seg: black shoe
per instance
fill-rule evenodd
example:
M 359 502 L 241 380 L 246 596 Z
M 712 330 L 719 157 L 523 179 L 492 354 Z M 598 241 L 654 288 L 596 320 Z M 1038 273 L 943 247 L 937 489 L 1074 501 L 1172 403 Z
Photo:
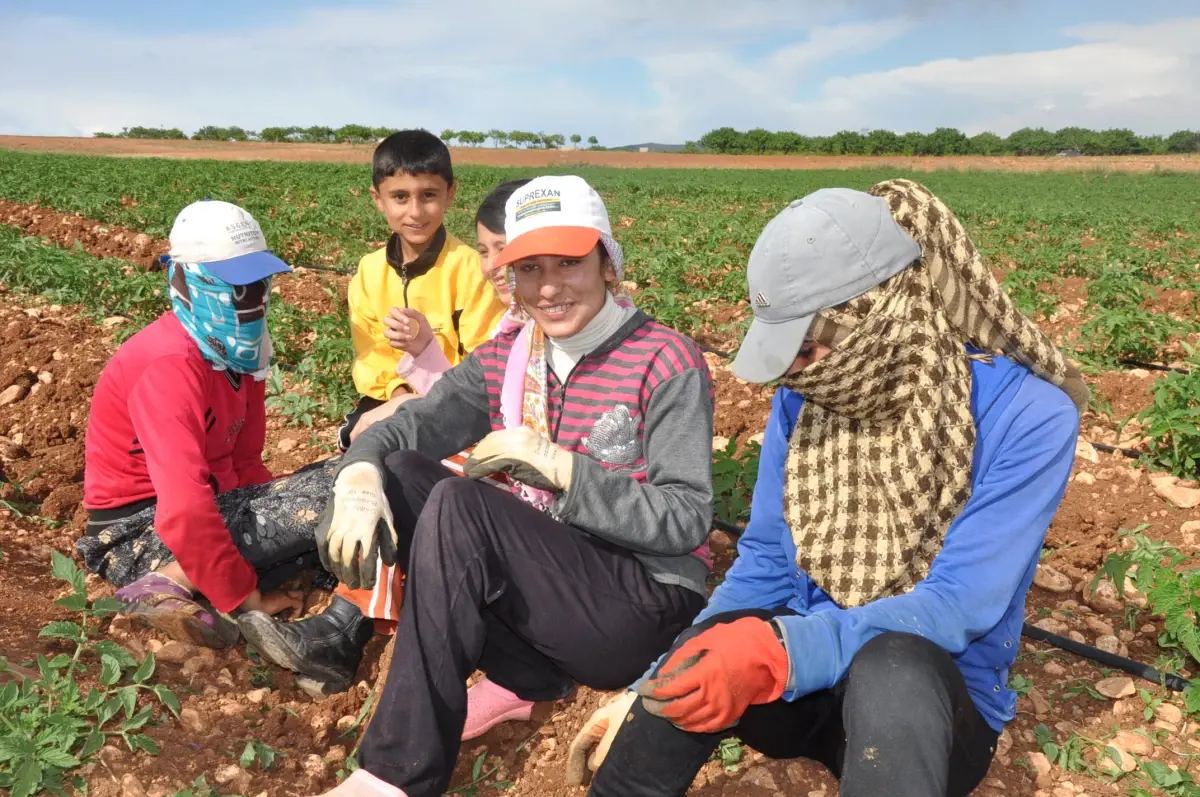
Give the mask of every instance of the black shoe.
M 348 690 L 354 681 L 365 647 L 373 635 L 373 620 L 364 616 L 358 606 L 335 595 L 332 603 L 322 614 L 294 622 L 285 622 L 259 611 L 246 612 L 238 618 L 239 629 L 248 642 L 254 646 L 265 659 L 298 673 L 297 685 L 316 698 Z

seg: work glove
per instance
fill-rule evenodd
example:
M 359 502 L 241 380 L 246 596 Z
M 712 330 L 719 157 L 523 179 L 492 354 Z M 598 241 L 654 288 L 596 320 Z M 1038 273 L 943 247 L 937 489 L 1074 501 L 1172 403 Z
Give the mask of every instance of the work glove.
M 626 722 L 638 696 L 636 692 L 626 690 L 613 697 L 593 713 L 573 740 L 569 748 L 565 777 L 567 786 L 579 786 L 584 784 L 585 768 L 595 773 L 602 764 L 619 730 Z M 588 752 L 595 748 L 589 757 Z
M 779 699 L 785 690 L 789 672 L 789 660 L 786 650 L 769 621 L 747 617 L 729 623 L 715 625 L 689 640 L 672 652 L 655 677 L 645 680 L 638 689 L 647 712 L 665 719 L 681 729 L 695 733 L 717 733 L 735 726 L 749 706 L 769 703 Z
M 382 476 L 378 468 L 366 461 L 347 465 L 336 478 L 332 496 L 320 518 L 316 532 L 317 546 L 322 565 L 346 586 L 353 589 L 374 587 L 380 558 L 387 566 L 396 564 L 398 542 L 390 509 L 384 494 Z
M 571 453 L 525 426 L 491 432 L 478 443 L 464 465 L 464 474 L 470 478 L 480 478 L 497 473 L 503 473 L 531 487 L 554 492 L 564 492 L 569 489 L 573 471 L 573 458 Z

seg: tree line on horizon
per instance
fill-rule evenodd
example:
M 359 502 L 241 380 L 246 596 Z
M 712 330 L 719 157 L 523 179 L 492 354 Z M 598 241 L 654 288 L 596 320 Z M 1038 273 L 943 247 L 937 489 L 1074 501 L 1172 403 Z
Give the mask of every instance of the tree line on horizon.
M 138 126 L 124 128 L 120 133 L 96 132 L 94 138 L 111 138 L 216 141 L 258 141 L 278 143 L 341 143 L 358 144 L 375 142 L 397 132 L 397 128 L 379 127 L 351 124 L 336 128 L 324 126 L 300 127 L 266 127 L 260 131 L 248 130 L 239 126 L 223 127 L 210 125 L 199 128 L 190 137 L 182 129 Z M 565 146 L 568 137 L 561 134 L 547 134 L 542 132 L 490 130 L 482 132 L 445 129 L 440 136 L 448 145 L 455 141 L 464 146 L 479 146 L 491 141 L 495 147 L 508 147 L 538 149 L 553 149 Z M 574 134 L 568 138 L 577 149 L 583 140 L 582 135 Z M 591 136 L 586 140 L 593 149 L 600 145 L 596 136 Z
M 1200 153 L 1200 131 L 1181 130 L 1168 135 L 1140 136 L 1126 128 L 1095 130 L 1075 126 L 1052 131 L 1042 128 L 1022 128 L 1004 137 L 987 131 L 970 137 L 955 128 L 940 128 L 928 133 L 913 131 L 900 134 L 890 130 L 841 131 L 829 136 L 808 136 L 790 131 L 770 131 L 760 128 L 743 131 L 723 126 L 683 145 L 682 152 L 753 155 L 764 154 L 837 155 L 924 155 L 1039 156 L 1065 154 L 1085 156 Z M 372 143 L 393 134 L 397 129 L 353 124 L 335 128 L 324 126 L 302 127 L 265 127 L 260 132 L 237 127 L 203 126 L 189 136 L 180 128 L 128 127 L 117 133 L 95 133 L 96 138 L 119 138 L 218 141 L 260 141 L 282 143 Z M 578 149 L 585 139 L 580 135 L 548 134 L 541 132 L 489 130 L 475 131 L 444 129 L 440 137 L 446 142 L 475 147 L 491 142 L 495 148 L 554 149 L 563 147 L 568 140 Z M 590 149 L 603 149 L 594 135 L 586 139 Z
M 867 131 L 841 131 L 830 136 L 806 136 L 790 131 L 773 132 L 760 128 L 744 131 L 723 127 L 707 133 L 696 142 L 687 142 L 683 151 L 732 154 L 897 155 L 923 155 L 1042 156 L 1062 153 L 1085 156 L 1190 153 L 1200 153 L 1200 131 L 1181 130 L 1166 136 L 1156 135 L 1140 136 L 1127 129 L 1094 130 L 1078 127 L 1069 127 L 1054 131 L 1038 128 L 1022 128 L 1005 137 L 987 131 L 970 137 L 955 128 L 939 128 L 930 133 L 910 132 L 901 134 L 882 129 Z

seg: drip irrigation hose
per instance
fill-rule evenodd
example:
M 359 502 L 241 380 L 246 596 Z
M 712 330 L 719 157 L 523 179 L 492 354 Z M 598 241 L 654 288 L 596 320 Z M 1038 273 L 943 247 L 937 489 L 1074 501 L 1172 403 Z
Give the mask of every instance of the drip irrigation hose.
M 1188 681 L 1177 675 L 1162 672 L 1151 666 L 1131 659 L 1104 651 L 1100 649 L 1044 630 L 1025 622 L 1022 631 L 1022 636 L 1037 641 L 1044 642 L 1062 650 L 1092 661 L 1105 667 L 1116 669 L 1165 687 L 1173 691 L 1182 692 L 1188 685 Z M 742 527 L 714 517 L 712 524 L 714 528 L 739 537 L 745 531 Z
M 1120 359 L 1116 362 L 1120 364 L 1143 369 L 1178 373 L 1184 375 L 1189 375 L 1191 371 L 1187 369 L 1159 364 L 1143 362 L 1135 359 Z
M 328 266 L 309 264 L 298 265 L 293 266 L 294 269 L 302 269 L 320 271 L 344 275 L 351 275 L 355 273 L 355 269 L 346 269 Z

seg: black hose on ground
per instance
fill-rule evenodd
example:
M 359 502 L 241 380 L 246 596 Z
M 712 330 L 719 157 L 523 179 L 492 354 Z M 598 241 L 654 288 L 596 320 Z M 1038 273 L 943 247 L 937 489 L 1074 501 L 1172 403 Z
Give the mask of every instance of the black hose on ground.
M 1188 685 L 1188 681 L 1177 675 L 1162 672 L 1149 665 L 1096 648 L 1056 634 L 1051 633 L 1025 622 L 1022 631 L 1022 636 L 1036 641 L 1040 641 L 1094 662 L 1102 666 L 1116 669 L 1165 687 L 1174 691 L 1183 691 Z M 714 528 L 739 537 L 745 528 L 714 517 L 712 524 Z

